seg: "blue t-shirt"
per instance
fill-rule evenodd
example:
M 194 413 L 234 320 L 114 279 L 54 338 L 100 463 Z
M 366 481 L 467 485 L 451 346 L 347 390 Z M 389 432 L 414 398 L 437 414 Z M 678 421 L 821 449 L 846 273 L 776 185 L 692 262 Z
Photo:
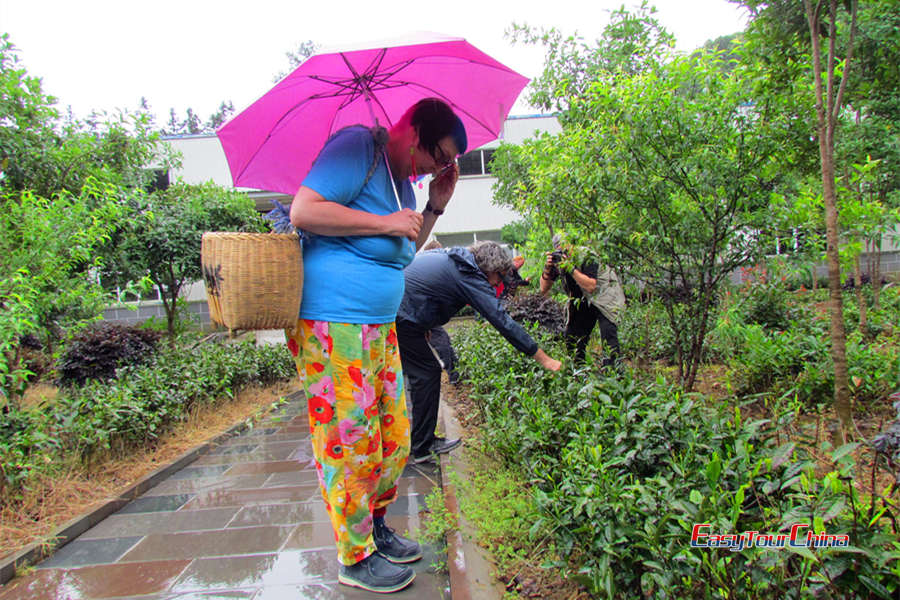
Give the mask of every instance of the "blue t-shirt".
M 403 268 L 411 262 L 415 254 L 415 244 L 404 237 L 386 236 L 331 236 L 309 235 L 304 243 L 303 254 L 304 276 L 303 294 L 299 316 L 305 319 L 361 324 L 385 323 L 394 321 L 404 290 Z M 302 184 L 320 194 L 327 200 L 378 215 L 386 215 L 399 210 L 383 153 L 377 158 L 378 166 L 370 179 L 362 185 L 373 161 L 374 141 L 368 127 L 354 126 L 339 131 L 329 139 Z M 415 199 L 411 184 L 405 180 L 396 183 L 403 208 L 415 209 Z

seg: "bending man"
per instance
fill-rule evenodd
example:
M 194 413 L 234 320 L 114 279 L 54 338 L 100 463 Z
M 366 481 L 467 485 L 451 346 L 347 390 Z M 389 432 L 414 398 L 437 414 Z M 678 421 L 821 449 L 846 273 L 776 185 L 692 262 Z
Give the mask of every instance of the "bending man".
M 493 242 L 480 242 L 468 248 L 457 247 L 420 253 L 404 271 L 406 287 L 396 320 L 403 372 L 408 379 L 408 396 L 412 405 L 411 457 L 413 462 L 425 462 L 433 454 L 447 452 L 459 445 L 460 440 L 445 440 L 436 438 L 434 433 L 439 405 L 441 365 L 427 335 L 432 328 L 445 324 L 466 304 L 471 305 L 517 349 L 538 361 L 544 368 L 554 371 L 559 370 L 561 363 L 546 354 L 523 328 L 506 313 L 494 289 L 512 267 L 512 261 L 503 248 Z

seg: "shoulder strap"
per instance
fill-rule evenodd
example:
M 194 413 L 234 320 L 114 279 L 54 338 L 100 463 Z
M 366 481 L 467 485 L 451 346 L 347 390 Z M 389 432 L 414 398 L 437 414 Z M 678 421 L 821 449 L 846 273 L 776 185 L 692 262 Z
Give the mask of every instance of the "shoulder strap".
M 391 172 L 386 150 L 386 144 L 389 138 L 387 130 L 383 127 L 379 126 L 369 128 L 373 138 L 373 158 L 369 169 L 360 189 L 361 190 L 369 181 L 374 174 L 377 168 L 379 160 L 383 156 L 388 173 L 393 189 L 396 202 L 399 210 L 403 210 L 397 187 Z
M 373 139 L 373 156 L 371 164 L 363 183 L 363 187 L 368 183 L 377 168 L 378 162 L 386 146 L 389 136 L 387 131 L 384 127 L 378 126 L 370 128 Z

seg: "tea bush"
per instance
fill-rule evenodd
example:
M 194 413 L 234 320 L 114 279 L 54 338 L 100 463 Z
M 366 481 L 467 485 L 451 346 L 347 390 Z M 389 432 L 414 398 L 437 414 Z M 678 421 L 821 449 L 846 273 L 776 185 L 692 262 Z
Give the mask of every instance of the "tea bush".
M 100 450 L 148 443 L 187 417 L 193 408 L 231 396 L 240 388 L 249 384 L 269 384 L 295 376 L 294 364 L 287 350 L 281 346 L 258 347 L 245 343 L 237 345 L 203 345 L 192 351 L 181 348 L 164 348 L 146 364 L 124 366 L 116 370 L 115 377 L 107 381 L 91 380 L 84 385 L 64 389 L 52 404 L 10 411 L 0 422 L 0 499 L 13 497 L 35 471 L 49 471 L 63 458 L 88 459 Z
M 851 484 L 852 446 L 837 449 L 832 470 L 822 475 L 804 450 L 779 439 L 778 432 L 793 415 L 784 415 L 781 422 L 745 421 L 739 408 L 730 409 L 725 403 L 709 405 L 660 380 L 643 384 L 627 373 L 606 379 L 586 370 L 552 374 L 543 372 L 506 345 L 490 328 L 460 328 L 453 337 L 462 370 L 471 382 L 471 395 L 482 413 L 484 442 L 506 461 L 520 466 L 534 483 L 533 492 L 543 514 L 535 527 L 555 531 L 557 549 L 576 563 L 574 575 L 600 598 L 888 598 L 900 591 L 900 548 L 895 531 L 887 531 L 894 506 L 879 500 L 863 501 Z M 783 533 L 794 523 L 807 523 L 817 532 L 850 535 L 852 549 L 799 548 L 786 549 L 746 548 L 738 552 L 690 546 L 692 526 L 703 523 L 716 533 L 764 532 Z

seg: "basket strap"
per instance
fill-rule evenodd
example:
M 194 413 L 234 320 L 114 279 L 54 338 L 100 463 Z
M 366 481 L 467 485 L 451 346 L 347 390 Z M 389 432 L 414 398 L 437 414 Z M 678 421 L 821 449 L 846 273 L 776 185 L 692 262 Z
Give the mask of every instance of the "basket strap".
M 400 200 L 398 190 L 394 179 L 391 171 L 386 151 L 385 149 L 383 154 L 388 173 L 392 186 L 394 193 L 395 198 L 399 211 L 403 208 Z

